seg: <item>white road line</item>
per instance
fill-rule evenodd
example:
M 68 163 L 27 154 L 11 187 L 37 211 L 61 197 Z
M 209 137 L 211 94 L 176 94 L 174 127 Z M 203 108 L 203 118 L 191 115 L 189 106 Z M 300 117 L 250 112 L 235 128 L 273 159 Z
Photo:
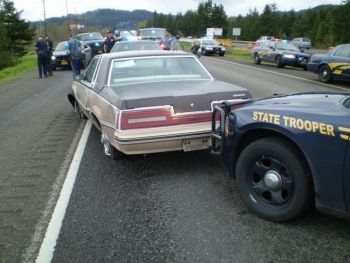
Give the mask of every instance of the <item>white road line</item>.
M 329 88 L 329 87 L 342 90 L 345 91 L 349 91 L 350 89 L 339 87 L 335 85 L 323 83 L 318 81 L 311 80 L 304 78 L 294 76 L 278 72 L 268 70 L 260 68 L 247 65 L 238 63 L 236 62 L 229 61 L 218 59 L 212 58 L 208 58 L 211 59 L 216 60 L 230 64 L 238 65 L 241 67 L 249 68 L 250 69 L 257 70 L 274 74 L 295 79 L 301 80 L 313 83 L 324 86 Z
M 92 124 L 89 120 L 87 122 L 72 161 L 65 180 L 53 213 L 46 232 L 45 237 L 41 245 L 40 250 L 38 256 L 36 260 L 37 263 L 47 263 L 52 261 L 53 255 L 55 247 L 60 231 L 65 214 L 73 188 L 77 174 L 87 141 L 91 128 Z

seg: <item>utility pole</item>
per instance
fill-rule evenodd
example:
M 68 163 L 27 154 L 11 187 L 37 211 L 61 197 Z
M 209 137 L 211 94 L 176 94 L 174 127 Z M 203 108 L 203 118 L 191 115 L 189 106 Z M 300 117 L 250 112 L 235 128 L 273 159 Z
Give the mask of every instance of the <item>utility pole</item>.
M 43 7 L 44 21 L 44 35 L 46 35 L 47 34 L 46 29 L 46 19 L 45 4 L 45 0 L 43 0 Z
M 67 19 L 66 17 L 67 21 L 67 29 L 68 35 L 69 37 L 70 29 L 69 24 L 68 9 L 68 0 L 66 0 L 66 13 Z

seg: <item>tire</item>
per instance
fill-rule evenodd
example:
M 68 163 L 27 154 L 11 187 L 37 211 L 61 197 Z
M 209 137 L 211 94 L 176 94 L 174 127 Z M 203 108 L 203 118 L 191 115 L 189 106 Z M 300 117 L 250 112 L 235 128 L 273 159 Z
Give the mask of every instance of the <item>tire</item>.
M 328 65 L 324 65 L 320 68 L 319 73 L 319 78 L 321 82 L 327 83 L 331 83 L 333 80 L 332 74 L 331 70 Z
M 87 119 L 87 118 L 81 109 L 81 108 L 78 102 L 76 101 L 78 100 L 74 100 L 74 108 L 75 112 L 79 118 L 80 119 Z
M 219 56 L 224 56 L 225 54 L 225 52 L 221 52 L 223 53 L 219 53 Z
M 257 215 L 267 220 L 279 222 L 288 221 L 300 216 L 307 211 L 313 200 L 311 179 L 303 159 L 294 147 L 286 140 L 275 137 L 270 137 L 255 141 L 248 145 L 242 152 L 237 160 L 236 171 L 236 177 L 237 185 L 244 201 L 251 211 Z
M 261 64 L 261 61 L 257 52 L 256 54 L 255 52 L 254 57 L 254 64 L 259 65 Z
M 118 150 L 109 143 L 108 138 L 105 132 L 102 129 L 101 138 L 101 143 L 103 144 L 104 150 L 104 154 L 113 160 L 117 160 L 122 158 L 124 155 L 123 153 Z
M 276 62 L 277 68 L 283 68 L 284 67 L 284 63 L 283 65 L 281 58 L 282 60 L 281 56 L 277 56 L 276 58 Z

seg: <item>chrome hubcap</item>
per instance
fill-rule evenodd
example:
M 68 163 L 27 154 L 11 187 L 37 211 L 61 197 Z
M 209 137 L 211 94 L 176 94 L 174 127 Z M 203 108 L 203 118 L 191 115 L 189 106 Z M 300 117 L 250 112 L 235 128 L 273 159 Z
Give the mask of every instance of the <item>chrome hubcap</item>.
M 329 75 L 328 74 L 326 70 L 325 69 L 322 73 L 322 77 L 325 78 Z
M 280 174 L 273 170 L 268 170 L 265 175 L 263 180 L 265 185 L 265 186 L 272 190 L 275 190 L 281 187 L 282 183 L 282 178 Z

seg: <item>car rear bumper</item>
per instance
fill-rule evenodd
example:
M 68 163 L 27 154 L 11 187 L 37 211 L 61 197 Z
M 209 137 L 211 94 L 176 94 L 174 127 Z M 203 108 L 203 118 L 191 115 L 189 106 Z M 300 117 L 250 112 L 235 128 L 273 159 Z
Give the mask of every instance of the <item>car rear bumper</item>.
M 211 142 L 211 136 L 210 123 L 199 123 L 201 124 L 189 125 L 181 125 L 169 127 L 155 128 L 139 130 L 120 131 L 109 128 L 104 128 L 111 144 L 120 151 L 126 154 L 141 154 L 172 151 L 179 151 L 177 150 L 189 151 L 209 149 Z

